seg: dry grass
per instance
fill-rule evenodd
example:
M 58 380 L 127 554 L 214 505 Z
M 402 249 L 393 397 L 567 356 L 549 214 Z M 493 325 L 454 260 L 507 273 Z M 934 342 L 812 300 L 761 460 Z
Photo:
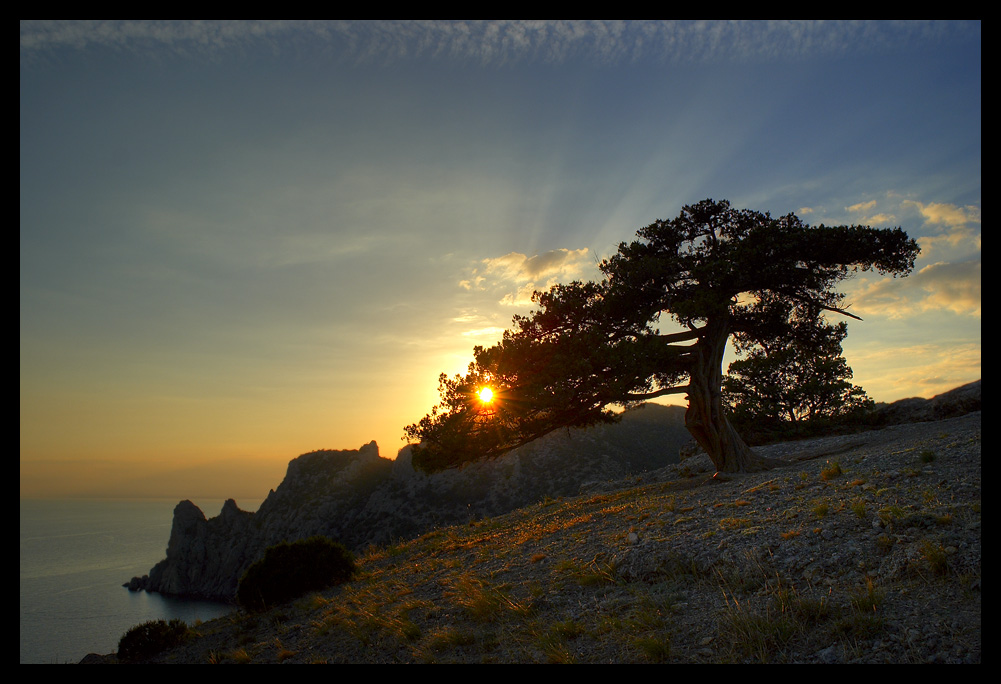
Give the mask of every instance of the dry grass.
M 434 531 L 410 542 L 370 550 L 359 558 L 360 574 L 349 584 L 301 599 L 290 609 L 291 621 L 277 626 L 272 616 L 234 618 L 227 638 L 206 624 L 198 662 L 553 662 L 810 662 L 817 653 L 834 648 L 845 660 L 872 658 L 873 644 L 886 643 L 902 629 L 891 621 L 910 619 L 915 611 L 896 607 L 895 602 L 951 581 L 979 606 L 979 577 L 954 570 L 938 537 L 945 526 L 959 527 L 980 519 L 979 502 L 955 502 L 936 491 L 934 497 L 909 494 L 899 482 L 853 464 L 851 481 L 818 462 L 809 472 L 718 484 L 705 476 L 562 500 L 549 500 L 499 518 Z M 924 528 L 918 574 L 905 574 L 896 587 L 887 587 L 860 573 L 811 579 L 800 563 L 791 574 L 771 560 L 770 554 L 786 553 L 808 560 L 839 549 L 823 540 L 828 528 L 863 531 L 859 539 L 876 559 L 916 556 L 893 526 L 906 526 L 918 514 L 933 522 Z M 655 578 L 624 580 L 620 565 L 635 543 L 642 548 L 703 548 L 713 560 L 709 565 L 681 551 L 664 562 Z M 768 543 L 758 547 L 757 539 L 738 548 L 761 548 L 761 556 L 723 553 L 747 534 L 768 534 Z M 867 518 L 888 528 L 874 540 Z M 907 653 L 900 660 L 920 660 L 919 655 Z M 789 503 L 773 506 L 776 496 Z

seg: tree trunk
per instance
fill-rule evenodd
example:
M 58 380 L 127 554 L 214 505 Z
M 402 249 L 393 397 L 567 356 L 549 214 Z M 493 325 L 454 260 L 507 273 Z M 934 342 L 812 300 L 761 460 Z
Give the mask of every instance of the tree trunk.
M 745 472 L 759 469 L 751 450 L 731 425 L 723 412 L 722 393 L 722 360 L 729 334 L 728 318 L 723 317 L 708 320 L 696 346 L 696 356 L 690 374 L 688 397 L 689 405 L 686 414 L 686 426 L 698 444 L 707 452 L 718 472 Z

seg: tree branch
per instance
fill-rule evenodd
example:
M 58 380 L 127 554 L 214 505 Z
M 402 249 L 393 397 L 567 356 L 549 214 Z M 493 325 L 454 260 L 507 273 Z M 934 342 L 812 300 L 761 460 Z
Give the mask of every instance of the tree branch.
M 703 328 L 694 328 L 690 330 L 666 335 L 658 335 L 656 339 L 669 343 L 698 339 Z
M 689 384 L 682 386 L 676 386 L 662 389 L 647 393 L 639 394 L 630 393 L 623 396 L 623 400 L 630 401 L 640 401 L 673 394 L 681 394 L 688 393 L 689 389 Z
M 770 288 L 779 293 L 797 300 L 817 307 L 832 312 L 841 314 L 856 320 L 862 321 L 862 318 L 843 309 L 821 303 L 810 297 L 796 292 L 785 291 L 784 289 Z

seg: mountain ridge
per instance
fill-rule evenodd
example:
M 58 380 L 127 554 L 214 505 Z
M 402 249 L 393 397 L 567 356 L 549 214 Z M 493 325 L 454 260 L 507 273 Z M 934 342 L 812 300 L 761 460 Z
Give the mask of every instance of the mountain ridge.
M 977 411 L 958 417 L 767 445 L 759 453 L 777 463 L 773 469 L 752 473 L 716 474 L 705 454 L 571 497 L 550 498 L 499 516 L 436 529 L 412 539 L 365 550 L 358 559 L 360 573 L 351 581 L 273 608 L 263 614 L 241 611 L 192 627 L 188 641 L 151 659 L 163 663 L 628 663 L 981 663 L 981 413 Z M 116 662 L 113 656 L 89 656 L 85 662 Z
M 403 447 L 394 461 L 380 456 L 375 441 L 354 450 L 319 450 L 291 459 L 284 479 L 254 513 L 240 510 L 233 499 L 227 499 L 219 515 L 210 519 L 190 501 L 181 501 L 175 508 L 167 557 L 152 568 L 147 576 L 132 578 L 125 587 L 171 595 L 229 601 L 234 595 L 241 574 L 273 544 L 320 535 L 330 537 L 355 550 L 413 537 L 434 528 L 491 517 L 549 497 L 575 495 L 591 483 L 621 479 L 678 462 L 680 448 L 689 441 L 682 407 L 649 404 L 624 412 L 619 423 L 553 433 L 498 458 L 427 476 L 412 467 L 410 447 Z
M 648 404 L 623 412 L 620 422 L 588 428 L 554 432 L 497 458 L 429 475 L 412 468 L 410 447 L 403 447 L 394 461 L 381 457 L 374 441 L 356 450 L 322 450 L 306 453 L 290 461 L 285 477 L 254 513 L 240 510 L 233 499 L 227 500 L 218 516 L 209 518 L 189 500 L 175 506 L 167 557 L 155 565 L 145 577 L 133 577 L 125 586 L 134 591 L 143 590 L 175 596 L 231 601 L 242 573 L 272 545 L 322 534 L 356 551 L 415 537 L 432 529 L 493 517 L 544 500 L 596 490 L 679 462 L 681 449 L 691 453 L 682 407 Z M 980 408 L 981 384 L 979 380 L 929 399 L 911 398 L 878 407 L 873 419 L 878 423 L 891 425 L 960 415 Z

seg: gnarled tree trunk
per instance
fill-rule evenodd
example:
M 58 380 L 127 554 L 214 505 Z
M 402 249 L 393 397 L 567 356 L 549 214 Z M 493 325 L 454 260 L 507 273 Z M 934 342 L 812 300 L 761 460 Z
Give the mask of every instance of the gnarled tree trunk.
M 729 334 L 728 320 L 724 317 L 714 317 L 708 321 L 695 347 L 696 352 L 690 374 L 688 396 L 689 404 L 686 414 L 686 427 L 698 443 L 707 453 L 719 472 L 745 472 L 760 469 L 750 449 L 729 422 L 723 412 L 722 393 L 722 360 Z

